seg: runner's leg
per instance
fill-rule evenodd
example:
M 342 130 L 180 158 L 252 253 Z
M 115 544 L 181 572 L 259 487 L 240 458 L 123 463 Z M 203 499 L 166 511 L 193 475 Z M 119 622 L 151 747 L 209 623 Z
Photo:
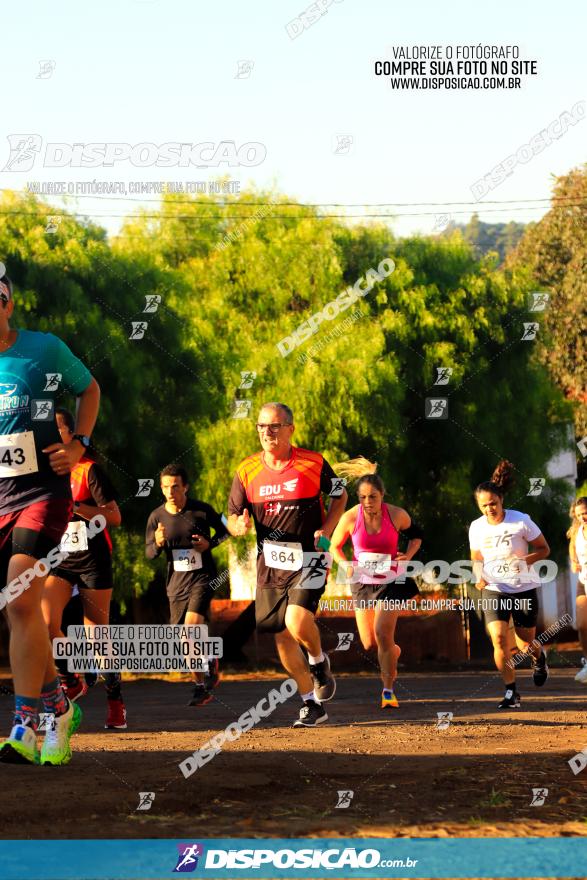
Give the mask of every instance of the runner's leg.
M 55 638 L 64 637 L 62 626 L 63 612 L 71 598 L 72 586 L 70 582 L 53 574 L 49 574 L 46 579 L 41 600 L 42 612 L 48 627 L 51 644 Z M 61 683 L 71 700 L 85 694 L 87 690 L 86 686 L 79 679 L 78 675 L 68 669 L 67 658 L 55 660 Z
M 187 611 L 185 615 L 185 625 L 203 625 L 206 621 L 204 616 L 195 612 Z M 192 672 L 192 679 L 195 683 L 204 684 L 205 678 L 204 672 Z
M 536 633 L 536 627 L 530 628 L 515 626 L 515 639 L 518 650 L 529 654 L 538 659 L 542 651 L 542 646 L 533 644 Z
M 361 642 L 365 651 L 372 651 L 377 649 L 377 644 L 375 636 L 375 608 L 356 608 L 355 611 L 357 626 Z
M 576 601 L 576 623 L 584 658 L 587 658 L 587 595 L 578 595 Z
M 79 590 L 83 608 L 85 626 L 109 626 L 109 618 L 112 589 L 90 589 L 79 586 Z M 108 712 L 105 729 L 126 729 L 126 711 L 121 692 L 121 674 L 117 672 L 107 672 L 103 674 L 108 704 Z
M 336 682 L 331 672 L 329 658 L 322 650 L 319 631 L 314 618 L 316 607 L 313 601 L 312 591 L 300 591 L 289 598 L 290 602 L 287 606 L 285 616 L 286 629 L 295 640 L 307 650 L 308 654 L 309 671 L 313 682 L 313 688 L 314 700 L 321 703 L 332 699 L 336 690 Z M 303 602 L 310 602 L 310 606 L 296 604 L 296 600 Z M 303 698 L 308 692 L 300 692 Z
M 98 625 L 103 626 L 109 624 L 109 614 L 112 589 L 88 589 L 80 587 L 80 595 L 82 599 L 84 614 L 84 626 L 94 626 Z
M 45 574 L 41 577 L 33 576 L 27 589 L 7 604 L 6 608 L 10 624 L 10 659 L 15 693 L 38 699 L 43 684 L 55 680 L 57 673 L 53 659 L 48 629 L 41 608 L 41 598 L 46 578 Z M 38 560 L 25 554 L 17 553 L 11 557 L 8 570 L 8 583 L 32 570 Z
M 307 660 L 302 651 L 298 642 L 287 628 L 281 632 L 275 634 L 275 640 L 278 652 L 282 665 L 292 678 L 296 681 L 300 695 L 313 693 L 313 681 L 311 677 Z M 300 609 L 310 615 L 311 613 L 305 609 Z
M 508 634 L 509 622 L 501 620 L 493 620 L 487 624 L 487 626 L 494 650 L 494 659 L 496 667 L 500 673 L 506 687 L 511 686 L 515 687 L 515 672 L 513 667 L 508 664 L 510 658 Z
M 285 615 L 285 622 L 286 628 L 296 641 L 306 649 L 311 657 L 319 657 L 322 652 L 320 633 L 315 621 L 313 613 L 310 610 L 299 605 L 292 604 L 288 604 Z
M 45 582 L 41 601 L 43 616 L 48 627 L 50 639 L 65 636 L 61 628 L 64 609 L 70 600 L 72 592 L 72 586 L 70 582 L 49 573 Z
M 374 614 L 374 629 L 382 680 L 384 689 L 392 690 L 397 674 L 397 663 L 401 650 L 396 644 L 394 638 L 397 620 L 400 612 L 381 609 L 377 609 Z

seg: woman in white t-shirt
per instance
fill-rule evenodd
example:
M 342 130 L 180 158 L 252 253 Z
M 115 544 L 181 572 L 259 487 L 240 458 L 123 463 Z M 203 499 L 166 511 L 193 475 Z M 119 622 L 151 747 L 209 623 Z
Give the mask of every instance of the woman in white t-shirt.
M 570 514 L 572 519 L 572 524 L 567 534 L 569 541 L 569 550 L 571 561 L 572 571 L 578 574 L 576 601 L 576 624 L 584 656 L 584 664 L 575 677 L 576 681 L 587 684 L 587 597 L 586 593 L 587 581 L 587 497 L 583 496 L 577 498 L 571 506 Z
M 538 609 L 537 589 L 541 581 L 531 565 L 549 556 L 550 549 L 539 528 L 527 514 L 514 510 L 505 509 L 503 505 L 504 494 L 513 482 L 513 464 L 504 460 L 499 463 L 493 473 L 491 481 L 480 483 L 475 490 L 475 499 L 483 515 L 470 524 L 469 539 L 472 560 L 483 564 L 476 587 L 483 591 L 483 607 L 487 629 L 493 644 L 496 667 L 501 674 L 505 685 L 505 695 L 498 708 L 511 709 L 520 707 L 520 699 L 515 680 L 515 667 L 509 656 L 508 639 L 509 620 L 512 616 L 518 650 L 531 655 L 534 685 L 543 686 L 548 676 L 546 657 L 540 643 L 535 638 Z

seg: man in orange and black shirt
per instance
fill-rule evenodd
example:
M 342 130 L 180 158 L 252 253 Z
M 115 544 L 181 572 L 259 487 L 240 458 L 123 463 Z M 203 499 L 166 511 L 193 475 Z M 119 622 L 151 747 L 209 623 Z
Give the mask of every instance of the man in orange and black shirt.
M 318 545 L 330 537 L 346 506 L 347 495 L 344 485 L 321 454 L 292 446 L 291 439 L 294 429 L 293 412 L 282 403 L 267 403 L 260 410 L 257 424 L 262 450 L 246 458 L 237 468 L 228 503 L 228 529 L 234 536 L 245 535 L 254 522 L 258 545 L 256 608 L 257 629 L 274 633 L 281 662 L 289 674 L 295 679 L 304 704 L 294 727 L 314 726 L 328 719 L 322 704 L 334 696 L 336 687 L 327 655 L 322 652 L 319 631 L 313 618 L 324 590 L 331 557 Z M 326 513 L 322 498 L 325 494 L 332 499 Z M 308 664 L 300 646 L 308 651 Z

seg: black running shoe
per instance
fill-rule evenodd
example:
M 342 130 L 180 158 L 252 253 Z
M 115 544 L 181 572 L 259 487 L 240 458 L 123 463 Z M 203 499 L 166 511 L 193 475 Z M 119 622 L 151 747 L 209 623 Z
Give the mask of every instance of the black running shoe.
M 514 688 L 508 687 L 505 692 L 504 698 L 503 699 L 498 706 L 499 709 L 508 709 L 519 708 L 521 703 L 520 696 L 518 692 Z
M 194 687 L 191 699 L 190 700 L 187 705 L 191 707 L 198 706 L 202 706 L 210 702 L 213 698 L 213 696 L 207 688 L 202 684 L 197 683 Z
M 208 672 L 205 674 L 204 683 L 207 690 L 212 690 L 217 686 L 220 680 L 219 667 L 219 662 L 217 658 L 213 658 L 208 660 Z
M 539 687 L 544 685 L 549 675 L 549 670 L 547 664 L 545 652 L 543 650 L 537 660 L 533 658 L 532 665 L 533 679 L 535 686 Z
M 310 672 L 312 676 L 314 685 L 314 695 L 316 699 L 321 702 L 329 701 L 334 696 L 336 689 L 336 682 L 331 672 L 328 655 L 324 653 L 324 661 L 314 665 L 310 664 Z
M 313 727 L 326 721 L 328 717 L 324 708 L 318 703 L 311 699 L 304 702 L 304 705 L 300 711 L 299 718 L 294 722 L 293 727 Z

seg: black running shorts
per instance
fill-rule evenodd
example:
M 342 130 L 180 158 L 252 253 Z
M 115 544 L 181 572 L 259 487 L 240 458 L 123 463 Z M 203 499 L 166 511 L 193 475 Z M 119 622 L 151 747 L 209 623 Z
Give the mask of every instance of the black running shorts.
M 93 567 L 77 572 L 71 569 L 63 568 L 57 568 L 51 574 L 68 582 L 73 586 L 77 585 L 79 589 L 95 590 L 97 591 L 109 589 L 113 589 L 113 584 L 112 563 L 110 558 L 96 563 Z
M 404 583 L 393 582 L 381 584 L 367 584 L 355 583 L 351 584 L 351 591 L 354 602 L 355 609 L 362 610 L 376 609 L 374 602 L 381 600 L 386 600 L 390 603 L 407 601 L 419 595 L 419 590 L 415 581 L 411 578 L 406 578 Z
M 214 595 L 214 590 L 206 584 L 195 584 L 191 586 L 189 595 L 180 597 L 169 596 L 170 614 L 170 624 L 180 624 L 184 622 L 187 611 L 201 615 L 207 619 L 211 601 Z
M 285 616 L 288 605 L 296 605 L 305 608 L 315 615 L 325 589 L 299 589 L 284 587 L 257 587 L 255 602 L 256 625 L 259 632 L 279 633 L 285 629 Z
M 513 617 L 514 626 L 517 627 L 530 629 L 536 626 L 539 607 L 538 598 L 536 589 L 532 589 L 514 594 L 499 593 L 495 591 L 483 590 L 481 598 L 486 624 L 497 620 L 507 622 Z

